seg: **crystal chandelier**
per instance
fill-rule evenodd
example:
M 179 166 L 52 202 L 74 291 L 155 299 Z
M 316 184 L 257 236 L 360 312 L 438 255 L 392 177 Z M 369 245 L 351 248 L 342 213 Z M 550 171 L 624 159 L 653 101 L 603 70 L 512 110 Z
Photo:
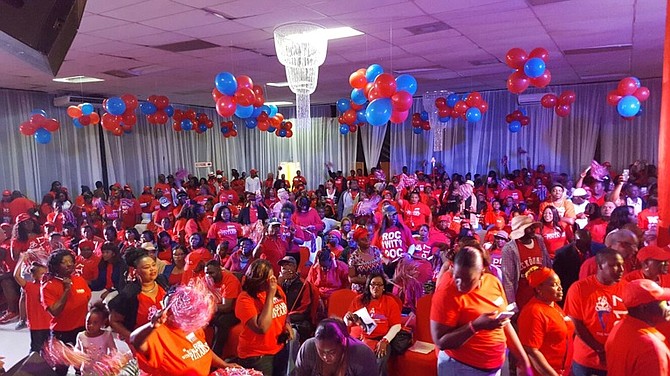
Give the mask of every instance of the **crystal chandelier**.
M 296 115 L 298 128 L 305 128 L 311 123 L 310 112 L 310 96 L 316 89 L 318 78 L 318 67 L 324 63 L 326 57 L 328 40 L 324 27 L 313 23 L 299 22 L 280 25 L 274 31 L 274 38 L 276 53 L 281 64 L 285 66 L 286 75 L 290 90 L 296 94 Z

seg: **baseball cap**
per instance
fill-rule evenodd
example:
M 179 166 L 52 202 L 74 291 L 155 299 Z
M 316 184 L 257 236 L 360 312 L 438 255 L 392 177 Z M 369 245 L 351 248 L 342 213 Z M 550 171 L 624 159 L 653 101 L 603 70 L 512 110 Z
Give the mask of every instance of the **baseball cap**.
M 502 230 L 498 231 L 494 234 L 495 239 L 496 238 L 500 238 L 505 240 L 509 240 L 509 236 L 507 232 Z
M 224 177 L 220 174 L 219 174 L 215 176 L 217 177 L 215 178 L 220 179 Z
M 3 196 L 9 196 L 11 195 L 11 191 L 9 190 L 4 190 L 3 192 Z
M 648 279 L 638 279 L 626 284 L 623 288 L 622 297 L 624 305 L 628 308 L 646 304 L 657 301 L 665 301 L 670 300 L 670 289 L 661 287 L 653 281 Z
M 15 223 L 18 224 L 20 223 L 31 219 L 30 215 L 26 213 L 22 213 L 18 215 L 17 215 L 15 219 Z
M 580 187 L 575 189 L 574 190 L 572 194 L 573 197 L 583 197 L 587 195 L 587 193 L 585 189 Z
M 285 256 L 285 257 L 281 259 L 278 263 L 280 266 L 284 264 L 290 263 L 294 265 L 297 265 L 297 262 L 294 257 L 290 256 Z
M 642 262 L 650 259 L 662 261 L 666 261 L 670 260 L 670 251 L 667 251 L 655 245 L 648 245 L 639 250 L 636 256 L 638 260 Z
M 281 225 L 281 222 L 276 218 L 272 218 L 268 221 L 268 225 L 271 226 L 277 225 Z
M 78 244 L 79 249 L 83 248 L 87 248 L 94 249 L 95 247 L 94 243 L 91 241 L 86 239 L 82 239 Z
M 383 209 L 383 213 L 389 215 L 397 213 L 397 209 L 392 205 L 388 205 Z
M 160 206 L 165 207 L 169 206 L 170 204 L 169 200 L 165 197 L 161 197 L 159 200 L 159 202 Z

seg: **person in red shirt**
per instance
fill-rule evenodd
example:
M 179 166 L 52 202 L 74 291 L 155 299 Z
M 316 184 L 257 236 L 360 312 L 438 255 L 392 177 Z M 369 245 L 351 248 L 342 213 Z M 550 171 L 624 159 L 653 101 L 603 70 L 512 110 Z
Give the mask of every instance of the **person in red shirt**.
M 27 325 L 30 331 L 31 342 L 30 345 L 30 351 L 40 352 L 50 336 L 50 325 L 51 317 L 40 302 L 40 288 L 42 277 L 47 271 L 47 267 L 35 262 L 30 266 L 30 274 L 32 278 L 30 282 L 25 280 L 22 275 L 22 266 L 24 263 L 24 258 L 25 254 L 21 254 L 17 266 L 14 271 L 14 277 L 19 286 L 24 289 L 26 297 L 27 313 Z
M 234 315 L 235 302 L 241 291 L 241 286 L 240 282 L 234 274 L 229 271 L 222 269 L 221 264 L 215 260 L 209 260 L 205 267 L 205 282 L 209 290 L 215 298 L 217 306 L 214 315 L 210 321 L 210 325 L 214 328 L 214 337 L 212 345 L 212 349 L 216 355 L 221 353 L 227 340 L 230 329 L 240 321 Z
M 320 298 L 326 308 L 328 299 L 333 292 L 340 289 L 345 289 L 349 288 L 349 269 L 346 263 L 337 259 L 328 249 L 322 249 L 317 254 L 317 262 L 310 267 L 306 281 L 314 286 L 318 289 Z
M 281 234 L 281 222 L 276 219 L 271 219 L 268 223 L 267 228 L 260 240 L 253 253 L 253 258 L 262 258 L 268 260 L 276 274 L 279 274 L 280 268 L 278 263 L 287 253 L 289 249 L 289 243 L 291 239 L 290 233 L 288 237 Z
M 638 220 L 637 225 L 643 230 L 647 230 L 658 227 L 659 217 L 658 199 L 656 196 L 652 196 L 647 199 L 647 207 L 641 211 L 638 215 Z
M 57 250 L 50 255 L 48 261 L 48 273 L 45 280 L 41 286 L 41 301 L 42 305 L 52 317 L 50 322 L 51 336 L 67 344 L 74 345 L 76 341 L 76 337 L 79 332 L 84 330 L 85 320 L 88 310 L 88 303 L 91 297 L 91 290 L 85 280 L 79 276 L 73 274 L 75 265 L 72 253 L 67 250 Z M 63 376 L 67 374 L 68 366 L 55 366 L 56 375 Z
M 230 244 L 236 244 L 238 239 L 242 237 L 243 231 L 241 226 L 239 223 L 231 222 L 232 215 L 228 206 L 219 206 L 214 222 L 210 227 L 207 233 L 208 245 L 210 249 L 214 249 L 219 245 L 226 241 Z
M 266 260 L 255 260 L 247 271 L 242 287 L 243 292 L 239 295 L 235 305 L 235 314 L 244 326 L 240 335 L 237 350 L 240 365 L 260 371 L 265 375 L 287 375 L 288 356 L 285 341 L 293 339 L 293 331 L 287 320 L 288 310 L 285 294 L 279 287 L 270 262 Z
M 618 252 L 624 259 L 624 269 L 626 273 L 628 273 L 638 269 L 638 263 L 635 256 L 638 251 L 638 238 L 633 232 L 627 229 L 620 229 L 609 234 L 605 240 L 605 246 Z M 585 260 L 582 264 L 579 270 L 579 279 L 584 279 L 589 276 L 597 273 L 598 266 L 595 258 L 592 257 Z
M 376 234 L 372 243 L 382 251 L 383 259 L 385 266 L 385 271 L 388 276 L 392 277 L 396 264 L 392 262 L 406 255 L 410 250 L 410 246 L 413 250 L 415 243 L 410 230 L 399 220 L 397 211 L 391 204 L 384 207 L 384 218 L 381 226 Z
M 100 261 L 100 257 L 94 254 L 95 245 L 92 241 L 85 239 L 78 242 L 78 254 L 75 259 L 75 272 L 83 278 L 88 284 L 97 279 L 99 271 L 98 266 Z
M 456 253 L 452 270 L 444 274 L 438 281 L 430 313 L 430 328 L 433 341 L 440 351 L 438 357 L 438 374 L 452 375 L 457 374 L 475 374 L 492 375 L 497 374 L 503 365 L 507 346 L 518 361 L 517 375 L 532 375 L 531 364 L 509 320 L 509 316 L 496 316 L 496 312 L 506 311 L 507 302 L 502 285 L 496 277 L 485 271 L 487 268 L 481 252 L 475 248 L 465 247 Z
M 207 262 L 213 258 L 212 254 L 205 246 L 203 236 L 199 233 L 195 232 L 189 238 L 190 251 L 186 257 L 186 262 L 182 276 L 182 284 L 187 285 L 190 280 L 197 277 L 204 277 L 204 269 Z
M 31 200 L 27 198 L 19 191 L 13 191 L 11 196 L 11 200 L 8 204 L 9 209 L 9 213 L 12 219 L 16 219 L 17 216 L 21 214 L 29 214 L 33 212 L 37 208 L 37 204 Z
M 239 202 L 239 197 L 238 192 L 230 188 L 230 184 L 226 179 L 222 183 L 222 187 L 219 193 L 218 199 L 219 198 L 218 202 L 223 203 L 223 202 L 230 203 L 233 205 L 237 205 Z
M 667 249 L 662 248 L 655 245 L 650 245 L 642 248 L 637 252 L 636 257 L 641 264 L 641 268 L 627 273 L 623 278 L 623 280 L 628 282 L 639 279 L 648 279 L 653 281 L 665 288 L 670 288 L 670 277 L 669 273 L 670 253 Z
M 301 196 L 296 203 L 297 210 L 292 216 L 292 222 L 297 226 L 299 226 L 315 235 L 323 231 L 326 226 L 319 216 L 316 209 L 310 207 L 310 199 L 305 196 Z
M 301 171 L 297 169 L 296 174 L 296 175 L 292 180 L 292 190 L 295 194 L 304 190 L 307 184 L 305 177 L 301 175 Z
M 493 200 L 490 205 L 487 209 L 485 213 L 484 220 L 484 224 L 487 226 L 495 224 L 499 217 L 502 217 L 506 223 L 507 218 L 507 214 L 501 210 L 502 206 L 500 200 Z
M 551 269 L 544 267 L 530 270 L 528 277 L 529 284 L 535 291 L 535 295 L 527 305 L 521 310 L 518 321 L 519 333 L 519 338 L 531 361 L 535 374 L 556 376 L 563 375 L 566 368 L 566 362 L 568 355 L 568 344 L 572 340 L 574 325 L 558 304 L 563 298 L 563 294 L 561 282 L 557 274 Z
M 146 213 L 149 214 L 156 210 L 155 206 L 159 206 L 158 201 L 154 196 L 151 191 L 151 186 L 145 186 L 142 193 L 137 200 L 141 209 L 142 213 Z
M 667 302 L 670 298 L 670 289 L 660 287 L 653 281 L 642 279 L 631 282 L 624 286 L 622 300 L 628 309 L 628 313 L 617 326 L 613 328 L 605 344 L 607 371 L 608 376 L 632 376 L 665 375 L 670 374 L 670 350 L 667 345 L 665 337 L 656 329 L 658 325 L 667 323 L 670 313 Z
M 255 259 L 253 256 L 254 244 L 252 240 L 248 238 L 240 238 L 234 251 L 230 256 L 224 265 L 224 269 L 234 272 L 244 274 Z
M 588 375 L 607 376 L 605 347 L 604 346 L 609 334 L 617 322 L 621 320 L 627 313 L 626 307 L 622 299 L 622 288 L 624 284 L 620 282 L 624 272 L 624 261 L 620 254 L 609 248 L 601 250 L 595 257 L 598 267 L 597 274 L 575 282 L 570 288 L 566 297 L 564 309 L 574 323 L 576 332 L 574 343 L 572 373 L 577 376 Z
M 432 213 L 427 205 L 420 202 L 420 196 L 418 192 L 412 192 L 409 197 L 409 202 L 406 202 L 403 208 L 404 220 L 412 232 L 416 232 L 424 224 L 432 224 Z
M 573 240 L 574 236 L 571 227 L 563 224 L 560 219 L 557 209 L 549 205 L 544 208 L 541 219 L 542 226 L 540 228 L 540 234 L 544 240 L 551 259 L 553 260 L 556 251 L 560 248 L 566 245 Z
M 589 221 L 585 228 L 587 230 L 591 233 L 593 241 L 601 243 L 604 243 L 607 233 L 606 229 L 610 219 L 610 217 L 616 206 L 613 202 L 608 201 L 603 204 L 600 208 L 600 217 Z
M 450 245 L 457 235 L 454 231 L 450 229 L 450 225 L 453 218 L 449 215 L 443 215 L 439 216 L 435 225 L 430 228 L 428 236 L 429 237 L 428 241 L 431 246 L 436 247 L 440 244 Z

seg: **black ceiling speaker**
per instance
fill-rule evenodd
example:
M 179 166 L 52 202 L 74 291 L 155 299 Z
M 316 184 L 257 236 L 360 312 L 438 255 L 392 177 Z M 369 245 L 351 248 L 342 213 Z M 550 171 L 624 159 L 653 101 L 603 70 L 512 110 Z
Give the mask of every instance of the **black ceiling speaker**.
M 59 70 L 76 34 L 83 15 L 86 0 L 0 0 L 0 49 L 4 50 L 39 69 L 55 76 Z

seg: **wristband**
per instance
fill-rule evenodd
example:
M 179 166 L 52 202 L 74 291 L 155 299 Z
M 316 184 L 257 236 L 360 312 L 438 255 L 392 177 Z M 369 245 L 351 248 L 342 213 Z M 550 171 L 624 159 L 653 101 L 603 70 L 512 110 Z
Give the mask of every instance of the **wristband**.
M 472 333 L 472 334 L 476 334 L 477 331 L 475 329 L 472 321 L 471 320 L 468 324 L 469 328 Z

